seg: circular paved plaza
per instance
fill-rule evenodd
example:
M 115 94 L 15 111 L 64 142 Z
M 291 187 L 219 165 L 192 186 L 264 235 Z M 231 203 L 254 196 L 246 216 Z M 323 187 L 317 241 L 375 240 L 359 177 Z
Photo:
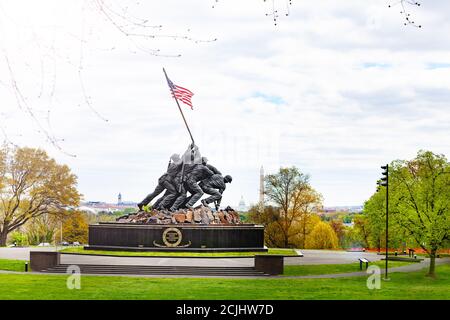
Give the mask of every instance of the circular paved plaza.
M 178 266 L 213 266 L 236 267 L 254 266 L 254 258 L 225 257 L 216 258 L 180 257 L 120 257 L 85 255 L 67 254 L 61 254 L 61 263 L 66 264 L 94 264 L 117 265 L 126 265 L 130 264 L 137 265 L 155 265 Z M 286 257 L 284 260 L 285 265 L 303 265 L 326 264 L 341 264 L 358 262 L 358 258 L 365 258 L 371 261 L 377 261 L 384 257 L 375 253 L 355 252 L 324 250 L 300 250 L 304 257 Z M 31 248 L 0 248 L 0 258 L 8 259 L 29 260 L 29 251 L 55 251 L 54 247 L 35 247 Z

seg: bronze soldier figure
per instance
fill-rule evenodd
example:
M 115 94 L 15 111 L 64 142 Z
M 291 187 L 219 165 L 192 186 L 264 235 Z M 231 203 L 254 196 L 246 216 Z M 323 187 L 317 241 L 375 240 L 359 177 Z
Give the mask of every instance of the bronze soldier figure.
M 185 206 L 188 208 L 192 208 L 195 203 L 201 198 L 203 194 L 202 190 L 197 183 L 198 182 L 208 178 L 215 174 L 208 167 L 202 164 L 190 164 L 185 166 L 184 172 L 185 176 L 185 181 L 181 185 L 181 191 L 178 197 L 170 209 L 171 211 L 175 211 L 179 209 L 185 201 L 187 197 L 186 193 L 189 191 L 191 195 Z
M 202 200 L 201 202 L 204 206 L 208 206 L 208 204 L 214 202 L 216 210 L 219 210 L 220 205 L 222 197 L 222 195 L 226 188 L 226 183 L 231 183 L 232 179 L 231 175 L 227 175 L 223 178 L 221 174 L 215 174 L 210 177 L 200 182 L 199 186 L 200 186 L 203 192 L 210 195 L 209 197 Z
M 144 206 L 149 204 L 154 198 L 160 194 L 165 190 L 172 190 L 176 192 L 176 186 L 174 183 L 173 178 L 176 174 L 181 168 L 181 160 L 179 154 L 173 154 L 170 159 L 168 167 L 167 172 L 161 176 L 158 180 L 158 184 L 153 192 L 147 195 L 138 205 L 139 210 L 142 210 Z M 157 206 L 162 203 L 157 201 L 154 206 Z

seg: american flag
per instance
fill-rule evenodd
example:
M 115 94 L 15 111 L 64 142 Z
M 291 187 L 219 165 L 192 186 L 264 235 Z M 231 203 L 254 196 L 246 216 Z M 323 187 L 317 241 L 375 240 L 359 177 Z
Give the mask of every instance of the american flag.
M 193 109 L 193 105 L 192 104 L 191 99 L 194 94 L 189 90 L 180 86 L 176 85 L 168 78 L 167 77 L 168 84 L 171 90 L 172 94 L 172 96 L 185 104 L 189 106 Z

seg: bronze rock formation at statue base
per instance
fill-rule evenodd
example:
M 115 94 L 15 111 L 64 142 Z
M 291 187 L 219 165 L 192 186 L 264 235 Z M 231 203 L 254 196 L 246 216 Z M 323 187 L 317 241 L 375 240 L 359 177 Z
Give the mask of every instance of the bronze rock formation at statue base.
M 193 209 L 182 209 L 172 212 L 165 210 L 152 210 L 148 212 L 144 211 L 140 211 L 117 218 L 116 221 L 120 223 L 153 224 L 230 224 L 241 224 L 240 217 L 236 211 L 229 207 L 228 206 L 225 210 L 213 211 L 208 207 L 201 205 Z

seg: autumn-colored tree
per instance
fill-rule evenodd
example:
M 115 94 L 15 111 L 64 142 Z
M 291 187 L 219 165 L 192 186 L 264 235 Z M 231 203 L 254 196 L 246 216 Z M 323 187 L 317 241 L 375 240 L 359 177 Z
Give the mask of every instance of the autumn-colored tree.
M 298 240 L 304 239 L 310 231 L 312 217 L 316 215 L 315 212 L 317 208 L 321 207 L 321 195 L 316 192 L 309 184 L 309 176 L 302 173 L 295 167 L 289 168 L 280 168 L 278 173 L 269 175 L 265 177 L 265 194 L 267 201 L 272 206 L 266 206 L 263 208 L 256 206 L 251 209 L 249 213 L 249 220 L 255 222 L 260 223 L 266 226 L 266 240 L 268 244 L 278 247 L 304 247 L 304 243 L 299 243 Z M 303 234 L 303 238 L 298 236 Z
M 6 246 L 7 235 L 32 219 L 46 214 L 63 216 L 67 214 L 66 206 L 78 206 L 80 195 L 76 188 L 76 176 L 71 173 L 68 166 L 57 164 L 55 160 L 48 157 L 45 151 L 39 149 L 25 148 L 13 148 L 3 147 L 0 151 L 0 246 Z
M 329 224 L 324 222 L 319 222 L 314 228 L 311 233 L 306 240 L 306 248 L 313 249 L 334 249 L 338 247 L 338 239 L 336 234 L 332 228 Z
M 77 211 L 73 211 L 68 218 L 64 221 L 63 228 L 63 239 L 68 242 L 78 242 L 84 244 L 88 242 L 88 217 L 84 213 Z
M 55 240 L 55 234 L 58 230 L 59 225 L 61 220 L 61 217 L 55 215 L 47 214 L 43 214 L 43 215 L 30 219 L 28 223 L 25 226 L 29 244 L 32 245 L 37 245 L 44 242 L 51 243 Z
M 255 205 L 250 208 L 248 214 L 248 220 L 253 223 L 264 225 L 265 239 L 265 243 L 270 247 L 276 247 L 280 245 L 281 239 L 279 229 L 278 231 L 279 226 L 274 223 L 279 217 L 279 209 L 275 207 L 271 206 L 265 206 Z
M 316 225 L 321 222 L 321 218 L 315 213 L 311 213 L 309 214 L 305 214 L 301 215 L 298 221 L 294 223 L 293 227 L 292 227 L 295 234 L 292 240 L 293 244 L 298 248 L 306 248 L 306 240 Z
M 320 219 L 316 212 L 318 208 L 322 207 L 322 196 L 309 186 L 301 192 L 304 193 L 296 200 L 300 202 L 299 209 L 293 212 L 294 217 L 294 225 L 298 227 L 299 232 L 296 232 L 297 238 L 301 240 L 300 245 L 299 243 L 300 248 L 305 248 L 306 244 L 306 239 L 308 235 L 313 229 L 316 224 L 320 221 Z
M 345 227 L 342 220 L 340 219 L 334 219 L 330 221 L 330 225 L 337 236 L 339 241 L 339 245 L 341 248 L 344 244 L 346 232 Z

